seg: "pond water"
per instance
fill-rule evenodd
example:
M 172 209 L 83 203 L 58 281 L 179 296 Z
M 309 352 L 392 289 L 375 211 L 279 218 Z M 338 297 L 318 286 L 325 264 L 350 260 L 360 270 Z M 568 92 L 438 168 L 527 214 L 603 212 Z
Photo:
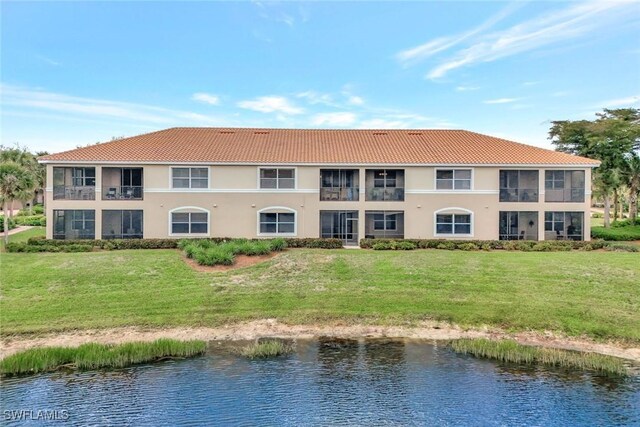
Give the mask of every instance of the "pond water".
M 165 362 L 112 371 L 73 373 L 58 373 L 4 380 L 1 387 L 2 425 L 25 425 L 24 421 L 11 421 L 7 411 L 32 411 L 28 418 L 41 418 L 26 424 L 43 424 L 44 410 L 59 420 L 47 422 L 58 425 L 142 425 L 165 426 L 198 425 L 555 425 L 640 425 L 640 380 L 637 376 L 629 378 L 608 378 L 590 373 L 497 363 L 456 354 L 444 347 L 420 341 L 394 340 L 298 340 L 295 354 L 275 359 L 251 361 L 236 355 L 230 347 L 237 344 L 214 342 L 207 356 L 186 360 Z

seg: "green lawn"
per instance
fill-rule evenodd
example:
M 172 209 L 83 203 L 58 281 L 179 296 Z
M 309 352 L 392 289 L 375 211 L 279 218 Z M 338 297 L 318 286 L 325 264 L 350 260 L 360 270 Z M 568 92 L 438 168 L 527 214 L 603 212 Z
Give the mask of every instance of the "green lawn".
M 285 322 L 302 324 L 320 322 L 399 324 L 427 319 L 444 320 L 467 326 L 492 325 L 514 330 L 553 330 L 569 334 L 640 342 L 640 255 L 635 253 L 581 252 L 532 253 L 524 252 L 473 252 L 426 250 L 409 251 L 321 250 L 288 250 L 272 260 L 255 266 L 224 273 L 203 273 L 192 270 L 176 250 L 140 250 L 82 253 L 0 254 L 2 266 L 2 286 L 0 304 L 2 335 L 88 328 L 99 328 L 132 325 L 155 327 L 194 325 L 214 326 L 227 322 L 276 317 Z
M 26 242 L 29 238 L 39 236 L 45 236 L 46 232 L 45 227 L 33 227 L 29 229 L 9 236 L 9 242 Z M 0 250 L 4 250 L 4 239 L 2 233 L 0 233 Z

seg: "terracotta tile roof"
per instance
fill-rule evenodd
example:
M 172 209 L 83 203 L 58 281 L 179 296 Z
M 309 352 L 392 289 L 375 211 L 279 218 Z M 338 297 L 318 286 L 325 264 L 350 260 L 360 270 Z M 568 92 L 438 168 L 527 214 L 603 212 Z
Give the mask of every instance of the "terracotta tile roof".
M 171 163 L 188 162 L 221 163 L 281 164 L 486 164 L 506 165 L 514 164 L 585 165 L 598 165 L 598 161 L 539 148 L 464 130 L 340 130 L 292 129 L 214 128 L 171 128 L 164 130 L 76 149 L 42 157 L 41 161 L 56 163 L 67 161 L 144 163 L 149 162 Z

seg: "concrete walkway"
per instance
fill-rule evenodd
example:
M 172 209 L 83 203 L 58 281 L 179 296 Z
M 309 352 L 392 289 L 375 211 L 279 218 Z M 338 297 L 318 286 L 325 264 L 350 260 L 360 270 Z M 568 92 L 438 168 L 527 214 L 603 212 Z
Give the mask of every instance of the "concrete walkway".
M 19 233 L 30 229 L 34 227 L 32 226 L 19 226 L 15 228 L 10 230 L 9 229 L 8 235 L 11 235 Z

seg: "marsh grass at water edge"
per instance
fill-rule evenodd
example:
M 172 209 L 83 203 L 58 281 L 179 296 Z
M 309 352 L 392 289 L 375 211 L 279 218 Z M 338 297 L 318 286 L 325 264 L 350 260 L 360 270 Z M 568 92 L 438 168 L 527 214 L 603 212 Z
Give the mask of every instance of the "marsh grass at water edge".
M 187 341 L 180 341 L 168 339 L 161 339 L 151 342 L 134 342 L 116 345 L 97 344 L 93 343 L 85 344 L 78 347 L 47 347 L 30 349 L 7 357 L 0 361 L 0 376 L 25 375 L 53 371 L 65 368 L 69 369 L 88 370 L 107 368 L 121 368 L 133 365 L 168 359 L 172 359 L 192 357 L 204 354 L 207 347 L 206 342 L 197 340 Z
M 570 351 L 564 350 L 523 345 L 511 340 L 502 340 L 496 341 L 485 339 L 461 339 L 450 341 L 449 345 L 456 353 L 468 354 L 478 357 L 492 359 L 504 362 L 528 364 L 538 364 L 575 369 L 596 371 L 607 375 L 624 376 L 628 375 L 629 371 L 622 359 L 594 353 Z

